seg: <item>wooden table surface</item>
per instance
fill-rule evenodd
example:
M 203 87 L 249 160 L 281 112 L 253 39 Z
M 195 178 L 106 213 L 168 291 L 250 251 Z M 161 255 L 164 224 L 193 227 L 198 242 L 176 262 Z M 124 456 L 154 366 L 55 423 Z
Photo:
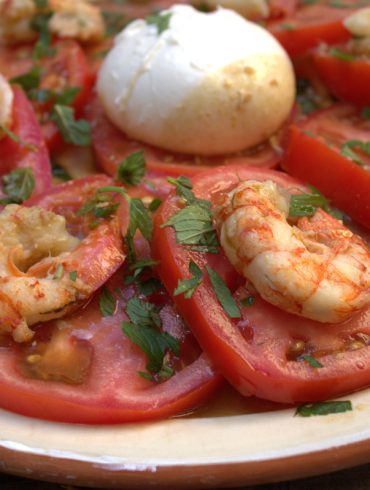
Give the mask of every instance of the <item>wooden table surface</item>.
M 258 486 L 244 487 L 239 487 L 238 490 L 242 490 L 247 487 L 250 490 L 347 490 L 370 490 L 370 464 L 333 473 L 315 477 L 298 480 Z M 83 487 L 69 486 L 43 482 L 21 478 L 5 474 L 0 474 L 0 490 L 78 490 Z

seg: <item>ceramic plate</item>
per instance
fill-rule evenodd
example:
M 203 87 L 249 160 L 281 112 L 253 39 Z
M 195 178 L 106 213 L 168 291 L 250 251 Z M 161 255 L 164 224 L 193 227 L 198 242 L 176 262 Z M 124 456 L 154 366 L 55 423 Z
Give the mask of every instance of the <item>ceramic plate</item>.
M 153 423 L 112 426 L 94 426 L 72 425 L 47 422 L 16 415 L 0 410 L 0 458 L 3 471 L 34 478 L 64 483 L 111 488 L 205 488 L 262 483 L 323 473 L 370 461 L 370 389 L 347 397 L 352 400 L 353 411 L 339 414 L 306 418 L 294 416 L 294 409 L 242 415 L 199 418 L 180 418 Z

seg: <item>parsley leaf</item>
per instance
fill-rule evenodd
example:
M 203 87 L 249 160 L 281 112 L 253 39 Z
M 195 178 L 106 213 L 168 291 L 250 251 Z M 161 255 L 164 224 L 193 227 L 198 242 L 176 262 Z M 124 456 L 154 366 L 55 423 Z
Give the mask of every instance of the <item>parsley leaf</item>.
M 352 405 L 351 401 L 328 401 L 324 402 L 321 402 L 303 405 L 297 408 L 295 414 L 304 417 L 308 417 L 312 416 L 333 414 L 346 412 L 347 411 L 352 411 Z
M 4 132 L 10 139 L 19 144 L 34 152 L 38 150 L 37 149 L 36 146 L 23 140 L 16 134 L 5 126 L 1 124 L 0 125 L 0 130 Z
M 352 54 L 348 52 L 342 50 L 336 47 L 331 47 L 328 51 L 329 54 L 334 57 L 341 60 L 346 61 L 353 61 L 355 58 L 356 57 Z
M 52 161 L 52 173 L 53 177 L 59 179 L 63 181 L 67 181 L 72 180 L 72 178 L 64 168 L 60 166 L 55 162 Z
M 24 201 L 30 197 L 35 187 L 35 181 L 32 169 L 26 167 L 17 169 L 6 175 L 2 176 L 3 186 L 3 190 L 7 197 L 3 199 L 1 199 L 1 203 L 4 204 L 15 203 L 20 204 Z
M 321 208 L 328 213 L 332 215 L 338 219 L 341 219 L 341 213 L 336 210 L 332 209 L 329 205 L 330 201 L 314 187 L 310 186 L 312 192 L 303 194 L 292 195 L 290 198 L 289 216 L 294 217 L 313 216 L 318 208 Z
M 203 252 L 217 253 L 219 244 L 216 232 L 214 228 L 210 212 L 210 208 L 206 208 L 202 205 L 196 202 L 187 206 L 179 211 L 170 218 L 160 227 L 166 227 L 171 226 L 175 230 L 177 243 L 191 246 L 192 250 Z
M 35 89 L 39 86 L 41 78 L 41 68 L 37 66 L 33 66 L 30 71 L 21 75 L 14 77 L 10 79 L 10 83 L 17 84 L 21 86 L 25 92 L 29 92 L 30 90 Z
M 127 185 L 132 186 L 138 185 L 144 177 L 146 170 L 146 164 L 144 156 L 143 150 L 133 153 L 120 163 L 119 164 L 117 172 L 117 180 Z
M 184 297 L 187 299 L 191 298 L 196 289 L 202 281 L 203 274 L 200 268 L 192 261 L 190 261 L 189 266 L 189 271 L 193 276 L 189 279 L 179 280 L 177 287 L 174 291 L 174 297 L 180 294 L 184 294 Z
M 309 355 L 302 355 L 297 358 L 298 362 L 299 361 L 301 360 L 307 362 L 311 367 L 316 368 L 321 368 L 325 367 L 314 357 Z
M 150 15 L 145 18 L 147 24 L 151 25 L 155 25 L 157 28 L 158 35 L 159 35 L 163 32 L 169 28 L 171 16 L 172 16 L 172 13 L 163 14 L 159 13 L 151 15 Z
M 77 271 L 72 271 L 69 273 L 69 277 L 71 281 L 75 282 L 77 279 L 78 274 Z
M 103 286 L 100 293 L 99 302 L 100 311 L 101 311 L 103 317 L 106 317 L 111 316 L 114 314 L 116 307 L 116 300 L 106 286 Z
M 154 198 L 151 202 L 148 207 L 149 211 L 153 213 L 158 209 L 162 202 L 163 201 L 159 198 Z
M 167 181 L 176 187 L 176 194 L 180 197 L 184 198 L 188 204 L 194 203 L 197 199 L 193 193 L 192 190 L 192 184 L 189 178 L 188 178 L 184 176 L 181 176 L 176 179 L 175 179 L 171 177 L 167 178 Z
M 163 285 L 160 280 L 154 277 L 148 279 L 144 281 L 139 281 L 137 286 L 140 293 L 146 296 L 150 296 L 151 295 L 157 291 L 163 288 Z
M 180 347 L 179 340 L 175 338 L 166 332 L 161 332 L 148 326 L 139 326 L 129 322 L 124 321 L 121 326 L 123 331 L 128 338 L 145 352 L 148 360 L 146 367 L 149 372 L 159 373 L 163 365 L 163 361 L 166 353 L 168 350 L 172 351 L 175 355 L 179 355 Z
M 362 117 L 365 119 L 370 119 L 370 108 L 369 106 L 365 106 L 365 108 L 364 106 L 361 112 Z
M 131 198 L 129 202 L 130 214 L 130 218 L 129 231 L 133 238 L 133 236 L 137 229 L 139 230 L 147 241 L 150 241 L 152 237 L 153 227 L 152 219 L 148 212 L 142 200 L 138 198 Z
M 103 9 L 102 14 L 105 25 L 105 32 L 108 37 L 112 36 L 118 33 L 125 27 L 129 20 L 122 14 L 118 12 L 110 11 L 104 11 Z
M 217 272 L 207 265 L 206 267 L 212 286 L 219 301 L 226 312 L 231 318 L 240 318 L 241 314 L 239 308 L 230 291 L 221 277 Z
M 155 305 L 148 302 L 141 301 L 138 297 L 132 297 L 127 303 L 126 308 L 126 312 L 130 319 L 132 323 L 141 326 L 149 326 L 153 325 L 160 328 L 161 322 L 157 307 Z
M 62 135 L 65 142 L 74 144 L 80 146 L 89 146 L 91 143 L 91 128 L 89 122 L 83 119 L 75 120 L 75 112 L 73 108 L 63 105 L 56 104 L 53 109 L 51 118 L 56 124 Z
M 54 12 L 49 11 L 44 13 L 39 13 L 34 16 L 31 21 L 31 28 L 39 34 L 39 38 L 34 47 L 32 55 L 32 60 L 38 60 L 46 56 L 50 56 L 55 55 L 56 49 L 51 47 L 51 35 L 49 31 L 49 21 Z
M 349 140 L 342 145 L 341 150 L 342 155 L 343 155 L 350 159 L 355 163 L 361 166 L 363 166 L 365 163 L 353 149 L 357 148 L 370 156 L 370 142 L 363 142 L 359 140 Z

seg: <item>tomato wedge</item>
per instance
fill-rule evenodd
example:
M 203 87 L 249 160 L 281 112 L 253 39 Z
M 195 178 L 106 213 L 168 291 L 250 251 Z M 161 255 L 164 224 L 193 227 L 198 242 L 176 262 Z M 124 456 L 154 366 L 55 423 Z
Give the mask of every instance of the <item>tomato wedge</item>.
M 346 42 L 351 38 L 351 33 L 344 27 L 343 20 L 354 10 L 349 8 L 338 8 L 327 5 L 315 4 L 313 5 L 307 5 L 297 9 L 290 17 L 285 17 L 281 20 L 269 22 L 268 27 L 269 31 L 274 35 L 287 51 L 290 56 L 295 57 L 304 53 L 308 50 L 324 42 L 328 44 L 332 44 Z
M 49 156 L 38 121 L 31 104 L 20 87 L 14 85 L 13 90 L 14 95 L 11 131 L 15 134 L 19 141 L 15 141 L 8 136 L 4 136 L 0 141 L 1 169 L 1 174 L 4 175 L 18 168 L 28 168 L 32 169 L 35 182 L 35 188 L 32 194 L 37 195 L 46 191 L 51 185 L 52 177 Z
M 338 55 L 323 47 L 318 49 L 312 56 L 315 67 L 320 77 L 330 92 L 332 94 L 339 99 L 348 102 L 361 106 L 370 104 L 370 59 L 365 57 L 357 57 L 353 56 L 348 51 L 346 45 L 340 45 L 336 47 L 340 54 Z
M 276 167 L 281 156 L 268 145 L 262 146 L 244 154 L 238 154 L 220 157 L 205 158 L 175 154 L 171 154 L 164 150 L 139 142 L 130 140 L 127 136 L 113 125 L 106 117 L 102 107 L 97 97 L 94 97 L 86 109 L 86 116 L 92 125 L 93 145 L 98 164 L 107 173 L 112 176 L 116 176 L 118 164 L 133 153 L 140 150 L 144 151 L 149 177 L 166 175 L 173 176 L 186 175 L 191 176 L 205 170 L 209 166 L 237 163 L 265 167 Z
M 332 200 L 333 204 L 367 227 L 370 227 L 370 203 L 369 199 L 370 185 L 370 156 L 358 146 L 361 142 L 366 145 L 370 140 L 370 120 L 362 117 L 360 112 L 352 106 L 337 104 L 328 109 L 318 111 L 311 116 L 291 126 L 286 149 L 283 156 L 282 165 L 287 172 L 317 187 L 321 192 Z
M 138 292 L 135 285 L 123 286 L 123 280 L 128 271 L 121 268 L 106 284 L 106 289 L 114 296 L 116 304 L 113 314 L 103 317 L 99 304 L 101 298 L 97 294 L 88 306 L 61 320 L 38 326 L 32 344 L 19 346 L 7 338 L 0 351 L 0 392 L 0 407 L 25 415 L 45 419 L 71 423 L 109 424 L 157 419 L 180 414 L 197 407 L 218 387 L 222 379 L 215 371 L 178 315 L 169 296 L 161 289 L 147 297 Z M 158 308 L 163 330 L 177 339 L 180 344 L 180 355 L 172 358 L 173 376 L 158 384 L 143 378 L 137 373 L 146 371 L 147 359 L 143 352 L 122 333 L 121 324 L 127 317 L 125 310 L 128 300 L 135 295 L 144 301 L 148 300 Z
M 170 227 L 161 228 L 163 224 L 183 206 L 179 197 L 172 193 L 159 209 L 156 215 L 152 248 L 154 257 L 159 261 L 158 272 L 170 295 L 177 286 L 178 280 L 189 278 L 188 266 L 192 259 L 203 272 L 207 264 L 217 270 L 232 292 L 236 301 L 252 293 L 256 300 L 251 307 L 241 307 L 241 319 L 231 319 L 220 304 L 205 272 L 202 281 L 190 299 L 185 299 L 182 294 L 173 297 L 178 310 L 190 327 L 202 347 L 228 381 L 244 395 L 252 395 L 278 402 L 291 403 L 322 400 L 362 388 L 370 384 L 370 308 L 341 325 L 326 325 L 287 313 L 265 302 L 254 293 L 248 292 L 240 285 L 245 282 L 230 265 L 221 250 L 216 255 L 196 252 L 177 243 L 174 230 Z M 214 200 L 237 185 L 240 181 L 249 179 L 264 180 L 270 179 L 287 188 L 302 188 L 300 182 L 280 172 L 237 166 L 233 166 L 201 174 L 193 179 L 193 191 L 198 198 Z M 317 369 L 299 359 L 298 355 L 318 353 L 323 368 Z M 350 350 L 358 338 L 360 349 Z M 301 349 L 299 353 L 295 350 L 298 345 Z

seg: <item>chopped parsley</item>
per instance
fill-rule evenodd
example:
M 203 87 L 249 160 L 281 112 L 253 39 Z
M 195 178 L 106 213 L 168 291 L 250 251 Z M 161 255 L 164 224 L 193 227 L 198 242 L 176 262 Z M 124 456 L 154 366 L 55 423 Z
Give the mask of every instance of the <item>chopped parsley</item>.
M 329 47 L 328 53 L 332 56 L 338 59 L 345 61 L 353 61 L 355 58 L 356 57 L 352 54 L 348 52 L 342 50 L 336 47 L 331 47 L 330 49 Z
M 41 68 L 37 66 L 33 66 L 30 71 L 18 76 L 14 77 L 10 79 L 10 83 L 17 84 L 21 86 L 24 91 L 28 93 L 30 90 L 38 88 L 40 83 L 41 77 Z
M 71 281 L 75 282 L 77 279 L 78 275 L 77 271 L 72 271 L 69 273 L 69 277 Z
M 346 157 L 350 159 L 358 165 L 363 166 L 365 163 L 360 157 L 353 149 L 357 148 L 362 151 L 368 155 L 370 155 L 370 142 L 363 142 L 359 140 L 349 140 L 342 145 L 341 150 L 341 154 Z
M 119 162 L 117 173 L 117 180 L 129 186 L 134 186 L 139 184 L 143 178 L 145 174 L 146 170 L 146 164 L 143 150 L 133 153 L 120 163 Z
M 53 109 L 51 116 L 51 118 L 56 124 L 62 135 L 65 142 L 80 146 L 89 146 L 91 143 L 91 128 L 89 122 L 83 119 L 77 120 L 75 118 L 75 112 L 73 108 L 64 105 L 56 104 Z
M 324 366 L 314 357 L 310 355 L 302 355 L 297 358 L 298 361 L 304 361 L 314 368 L 323 368 Z
M 1 200 L 1 204 L 8 204 L 13 203 L 20 204 L 30 197 L 35 187 L 35 181 L 32 169 L 26 167 L 17 169 L 6 175 L 2 176 L 3 187 L 3 191 L 7 196 Z
M 102 316 L 105 317 L 111 316 L 114 314 L 116 307 L 116 300 L 112 294 L 106 286 L 103 286 L 100 292 L 99 301 L 99 305 Z
M 212 286 L 217 297 L 220 303 L 228 315 L 232 318 L 241 318 L 241 313 L 239 308 L 229 289 L 221 277 L 217 272 L 207 265 L 206 267 Z
M 58 264 L 56 271 L 53 277 L 54 280 L 60 280 L 63 276 L 64 272 L 64 268 L 63 264 Z
M 321 402 L 303 405 L 297 408 L 295 414 L 304 417 L 333 414 L 346 412 L 353 410 L 351 401 L 324 401 L 326 402 Z
M 193 276 L 189 279 L 183 279 L 178 281 L 177 287 L 174 291 L 174 297 L 180 294 L 184 294 L 184 297 L 187 299 L 191 298 L 196 289 L 202 281 L 203 275 L 201 270 L 192 260 L 189 264 L 189 271 Z
M 312 216 L 314 215 L 318 208 L 321 208 L 328 213 L 339 219 L 341 218 L 341 214 L 336 210 L 332 209 L 329 204 L 330 202 L 327 198 L 316 189 L 312 186 L 310 186 L 312 192 L 303 194 L 292 195 L 290 198 L 289 216 L 293 217 Z
M 162 13 L 158 13 L 147 16 L 145 19 L 147 23 L 147 24 L 156 26 L 158 34 L 159 35 L 163 32 L 169 28 L 171 16 L 172 16 L 172 13 L 160 14 Z
M 31 23 L 31 28 L 39 34 L 39 38 L 34 47 L 32 54 L 32 60 L 38 60 L 44 57 L 55 55 L 56 49 L 51 46 L 52 37 L 49 31 L 49 21 L 54 12 L 50 11 L 46 11 L 48 12 L 38 13 L 32 18 Z
M 149 205 L 148 208 L 150 212 L 154 212 L 158 209 L 162 202 L 163 201 L 159 198 L 154 198 Z

